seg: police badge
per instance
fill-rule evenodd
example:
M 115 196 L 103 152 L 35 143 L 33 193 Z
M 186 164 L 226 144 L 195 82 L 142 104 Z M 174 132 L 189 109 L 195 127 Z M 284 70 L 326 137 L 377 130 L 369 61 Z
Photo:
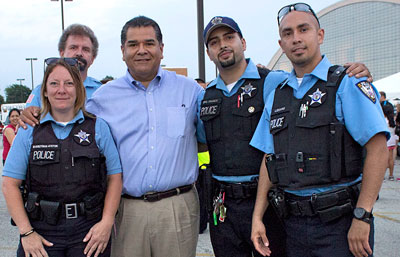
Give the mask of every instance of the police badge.
M 211 22 L 213 23 L 211 24 L 215 24 L 213 25 L 218 24 L 222 22 L 222 17 L 214 17 Z
M 77 133 L 78 134 L 73 135 L 79 139 L 79 143 L 82 144 L 82 142 L 86 142 L 90 144 L 89 138 L 90 134 L 88 134 L 85 132 L 81 130 Z
M 317 104 L 314 106 L 318 106 L 321 105 L 323 101 L 322 98 L 327 94 L 322 92 L 321 92 L 319 88 L 318 87 L 316 91 L 311 94 L 313 95 L 308 95 L 311 99 L 310 107 L 311 106 L 315 107 L 312 105 L 315 103 Z
M 252 97 L 252 91 L 256 90 L 255 86 L 254 88 L 253 85 L 250 83 L 246 85 L 241 87 L 242 91 L 241 95 L 242 94 L 243 95 L 249 95 L 247 96 Z

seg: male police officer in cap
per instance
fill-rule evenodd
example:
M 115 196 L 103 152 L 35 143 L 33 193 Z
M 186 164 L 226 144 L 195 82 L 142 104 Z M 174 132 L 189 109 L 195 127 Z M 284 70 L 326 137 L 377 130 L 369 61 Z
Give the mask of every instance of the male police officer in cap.
M 245 59 L 246 42 L 237 24 L 233 19 L 226 17 L 214 17 L 204 29 L 204 40 L 209 58 L 214 62 L 219 71 L 219 76 L 208 85 L 201 105 L 200 116 L 204 123 L 207 141 L 210 153 L 214 188 L 213 192 L 214 204 L 210 224 L 210 234 L 215 256 L 253 256 L 259 256 L 250 240 L 251 226 L 251 219 L 256 196 L 258 172 L 263 153 L 249 145 L 250 140 L 257 125 L 264 105 L 263 96 L 263 84 L 269 70 L 258 69 L 250 59 Z M 273 210 L 269 208 L 265 216 L 265 221 L 270 227 L 268 235 L 274 243 L 274 256 L 285 256 L 284 243 L 285 238 L 283 228 Z
M 220 74 L 207 88 L 200 112 L 205 127 L 208 146 L 210 152 L 214 186 L 214 211 L 211 217 L 210 230 L 211 240 L 216 256 L 252 256 L 259 256 L 250 241 L 251 217 L 255 201 L 259 167 L 264 153 L 248 145 L 260 118 L 264 104 L 264 99 L 273 88 L 265 87 L 265 81 L 269 80 L 268 70 L 258 69 L 251 60 L 244 57 L 246 42 L 237 23 L 232 18 L 218 16 L 211 19 L 204 31 L 204 39 L 209 57 L 216 65 Z M 267 233 L 273 243 L 274 256 L 285 256 L 285 235 L 280 222 L 273 210 L 269 208 L 266 212 L 264 219 L 269 228 Z M 370 74 L 364 65 L 352 64 L 348 69 L 354 73 Z M 277 72 L 275 77 L 284 79 L 286 72 Z
M 268 205 L 267 193 L 274 184 L 279 189 L 270 191 L 272 202 L 282 214 L 287 235 L 287 256 L 342 256 L 367 256 L 372 254 L 373 244 L 373 222 L 372 209 L 382 182 L 387 161 L 386 139 L 388 132 L 379 102 L 376 89 L 364 79 L 349 78 L 344 72 L 342 66 L 332 66 L 326 57 L 321 55 L 320 48 L 324 38 L 324 30 L 320 28 L 318 19 L 309 5 L 301 3 L 284 6 L 278 13 L 278 21 L 280 38 L 279 44 L 293 65 L 293 71 L 283 83 L 273 79 L 269 80 L 267 86 L 277 88 L 268 95 L 262 117 L 250 144 L 266 153 L 261 167 L 256 204 L 254 209 L 252 229 L 252 240 L 257 250 L 264 255 L 274 254 L 273 243 L 264 233 L 269 230 L 268 224 L 264 226 L 262 218 Z M 363 161 L 363 146 L 366 150 L 366 157 Z

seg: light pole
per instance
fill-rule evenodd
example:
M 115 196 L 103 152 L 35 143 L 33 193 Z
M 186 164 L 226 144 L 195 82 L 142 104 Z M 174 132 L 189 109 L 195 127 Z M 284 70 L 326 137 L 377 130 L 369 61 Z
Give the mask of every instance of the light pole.
M 20 82 L 21 87 L 20 90 L 20 94 L 22 100 L 22 81 L 26 80 L 24 79 L 15 79 Z M 17 103 L 16 99 L 15 100 Z
M 60 0 L 61 4 L 61 13 L 62 27 L 62 31 L 64 31 L 64 16 L 63 5 L 63 1 L 74 1 L 72 0 Z M 50 0 L 53 1 L 59 1 L 57 0 Z
M 22 81 L 26 80 L 24 79 L 20 78 L 22 79 L 17 79 L 15 80 L 19 81 L 21 86 L 22 86 Z
M 35 61 L 38 59 L 36 58 L 26 58 L 26 61 L 30 61 L 31 65 L 31 73 L 32 87 L 32 91 L 34 88 L 33 73 L 33 61 Z
M 204 22 L 204 15 L 203 0 L 197 0 L 197 26 L 198 46 L 198 60 L 199 78 L 204 79 L 202 80 L 206 81 L 205 70 L 205 61 L 204 42 L 203 38 Z

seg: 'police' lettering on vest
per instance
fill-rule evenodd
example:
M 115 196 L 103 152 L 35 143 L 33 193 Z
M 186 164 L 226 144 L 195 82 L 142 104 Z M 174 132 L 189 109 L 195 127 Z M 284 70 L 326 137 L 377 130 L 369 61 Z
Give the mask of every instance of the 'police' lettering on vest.
M 33 151 L 33 161 L 45 160 L 49 160 L 54 161 L 55 159 L 55 151 L 53 150 L 50 151 L 46 150 L 35 150 L 37 151 Z
M 271 130 L 273 129 L 280 128 L 284 125 L 283 124 L 285 117 L 281 117 L 271 120 L 270 124 L 270 128 Z
M 209 106 L 205 106 L 201 107 L 200 116 L 213 115 L 217 114 L 218 109 L 218 105 L 213 105 Z

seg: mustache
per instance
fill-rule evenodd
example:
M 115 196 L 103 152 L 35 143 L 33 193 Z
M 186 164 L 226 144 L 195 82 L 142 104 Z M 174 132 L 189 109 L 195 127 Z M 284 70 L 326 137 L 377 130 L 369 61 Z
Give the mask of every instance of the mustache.
M 78 60 L 78 66 L 80 70 L 80 71 L 84 71 L 88 63 L 87 60 L 83 59 L 85 58 L 80 57 L 76 57 L 74 58 Z

